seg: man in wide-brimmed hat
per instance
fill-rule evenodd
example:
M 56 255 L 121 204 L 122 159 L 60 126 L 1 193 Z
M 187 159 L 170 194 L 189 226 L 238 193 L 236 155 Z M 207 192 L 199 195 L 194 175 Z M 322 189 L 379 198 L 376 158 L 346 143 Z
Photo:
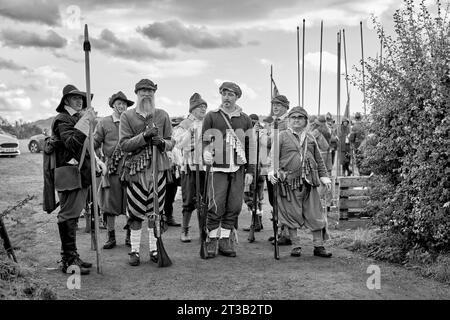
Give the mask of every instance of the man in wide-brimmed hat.
M 211 182 L 208 186 L 208 193 L 210 201 L 207 216 L 207 226 L 208 232 L 207 243 L 208 258 L 216 257 L 217 252 L 225 256 L 236 257 L 236 230 L 238 226 L 238 217 L 242 207 L 244 188 L 244 184 L 250 185 L 253 179 L 254 164 L 249 163 L 249 149 L 250 143 L 242 134 L 252 129 L 251 120 L 236 103 L 243 93 L 237 83 L 225 82 L 219 87 L 222 103 L 218 108 L 207 113 L 203 122 L 202 132 L 203 138 L 203 155 L 205 163 L 211 164 Z M 210 140 L 211 136 L 215 137 L 211 146 Z M 214 153 L 210 148 L 214 147 Z
M 174 143 L 171 138 L 172 128 L 169 116 L 165 110 L 155 107 L 155 93 L 158 87 L 154 82 L 148 79 L 142 79 L 135 85 L 136 101 L 136 107 L 125 111 L 120 117 L 119 141 L 122 151 L 129 153 L 121 179 L 127 184 L 127 204 L 128 224 L 131 230 L 131 251 L 129 255 L 129 265 L 134 266 L 140 265 L 140 249 L 142 222 L 148 218 L 149 245 L 151 261 L 158 262 L 158 256 L 155 232 L 154 234 L 155 220 L 153 202 L 153 188 L 156 188 L 160 199 L 159 204 L 160 211 L 164 208 L 166 179 L 165 172 L 171 166 L 166 151 L 172 150 Z M 158 164 L 158 177 L 153 177 L 152 160 L 155 156 Z M 152 151 L 152 146 L 156 146 L 158 150 L 156 156 Z
M 279 158 L 279 169 L 275 176 L 275 169 L 272 163 L 268 175 L 272 183 L 285 185 L 286 195 L 278 194 L 277 202 L 279 210 L 279 217 L 281 224 L 287 227 L 292 242 L 291 255 L 297 257 L 301 256 L 300 238 L 297 233 L 297 229 L 306 226 L 313 234 L 314 256 L 331 257 L 331 253 L 325 249 L 324 244 L 329 237 L 327 227 L 327 215 L 322 209 L 319 194 L 317 189 L 322 183 L 327 189 L 331 189 L 331 181 L 328 176 L 325 166 L 317 146 L 315 139 L 307 129 L 308 115 L 305 109 L 301 107 L 294 107 L 288 114 L 288 129 L 279 133 L 279 154 L 271 154 L 271 159 Z
M 65 168 L 62 167 L 71 168 L 68 166 L 78 166 L 83 156 L 83 146 L 87 149 L 80 169 L 81 177 L 81 186 L 78 184 L 77 177 L 62 174 L 61 177 L 55 175 L 55 186 L 58 185 L 57 189 L 60 202 L 60 210 L 58 213 L 58 226 L 61 242 L 61 247 L 62 263 L 61 268 L 63 272 L 68 272 L 69 266 L 74 265 L 80 267 L 80 274 L 88 274 L 92 264 L 81 260 L 78 254 L 76 244 L 76 234 L 78 218 L 86 205 L 86 201 L 88 193 L 88 188 L 91 184 L 91 170 L 89 149 L 87 147 L 87 132 L 82 130 L 80 124 L 85 124 L 95 120 L 95 114 L 93 109 L 87 110 L 86 93 L 78 90 L 75 86 L 69 84 L 64 87 L 63 91 L 63 95 L 59 104 L 56 109 L 58 113 L 52 124 L 52 130 L 55 141 L 53 145 L 55 154 L 55 164 L 56 168 L 61 168 L 59 172 Z
M 94 133 L 94 148 L 97 149 L 101 148 L 108 169 L 106 175 L 102 176 L 101 183 L 98 195 L 100 209 L 105 213 L 108 235 L 108 239 L 103 248 L 110 249 L 116 246 L 115 229 L 115 219 L 117 215 L 126 214 L 126 189 L 120 181 L 119 173 L 122 169 L 125 154 L 121 149 L 119 143 L 119 127 L 121 114 L 135 103 L 130 101 L 123 92 L 119 91 L 109 98 L 109 105 L 112 109 L 112 114 L 99 120 Z M 127 234 L 125 244 L 130 246 L 130 232 L 127 224 Z
M 201 151 L 202 145 L 201 136 L 203 120 L 206 114 L 207 106 L 207 102 L 203 99 L 199 93 L 194 93 L 189 100 L 189 116 L 181 122 L 176 128 L 173 133 L 173 138 L 176 142 L 174 151 L 178 150 L 182 153 L 181 170 L 181 183 L 183 203 L 182 216 L 182 228 L 180 238 L 181 242 L 191 242 L 190 227 L 190 222 L 192 213 L 197 206 L 196 191 L 196 165 L 199 164 L 200 187 L 200 193 L 203 194 L 205 175 L 205 169 L 201 160 Z

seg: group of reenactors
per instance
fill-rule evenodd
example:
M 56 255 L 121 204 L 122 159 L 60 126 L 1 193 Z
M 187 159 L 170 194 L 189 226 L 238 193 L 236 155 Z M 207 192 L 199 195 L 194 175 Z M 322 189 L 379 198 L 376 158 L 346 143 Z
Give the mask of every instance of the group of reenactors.
M 325 136 L 320 126 L 324 119 L 311 120 L 306 110 L 298 106 L 291 108 L 288 99 L 281 94 L 272 98 L 272 115 L 261 123 L 257 115 L 248 116 L 237 102 L 242 95 L 241 87 L 234 82 L 223 82 L 219 88 L 221 105 L 207 112 L 208 104 L 197 92 L 189 98 L 189 115 L 175 126 L 164 109 L 155 107 L 156 84 L 147 78 L 135 83 L 135 102 L 128 99 L 122 91 L 115 93 L 108 99 L 112 114 L 98 120 L 93 136 L 96 155 L 90 155 L 87 147 L 89 135 L 85 128 L 97 117 L 92 108 L 87 109 L 86 94 L 72 85 L 65 86 L 52 128 L 56 152 L 56 168 L 70 165 L 78 166 L 81 176 L 81 188 L 59 191 L 60 209 L 58 213 L 58 226 L 61 242 L 62 269 L 65 273 L 71 264 L 78 266 L 82 274 L 88 274 L 92 264 L 82 260 L 77 252 L 76 233 L 78 219 L 86 204 L 91 181 L 90 157 L 95 157 L 96 171 L 99 177 L 98 190 L 90 190 L 97 193 L 99 206 L 106 219 L 108 237 L 103 249 L 113 249 L 116 245 L 115 223 L 117 215 L 126 214 L 126 245 L 130 246 L 129 265 L 134 266 L 140 265 L 140 248 L 143 222 L 147 220 L 150 260 L 156 262 L 158 257 L 155 233 L 155 200 L 167 226 L 180 226 L 173 217 L 173 204 L 178 185 L 182 187 L 182 216 L 180 240 L 185 243 L 191 242 L 191 215 L 198 207 L 196 190 L 203 192 L 206 180 L 208 197 L 206 221 L 207 237 L 206 242 L 207 258 L 214 258 L 219 254 L 230 257 L 236 257 L 238 219 L 244 199 L 250 211 L 254 204 L 250 199 L 253 192 L 258 193 L 257 216 L 252 223 L 256 231 L 262 230 L 262 201 L 264 197 L 264 183 L 267 187 L 270 205 L 278 204 L 280 231 L 279 244 L 291 244 L 291 256 L 301 256 L 301 245 L 297 230 L 305 225 L 312 233 L 314 249 L 313 254 L 320 257 L 332 257 L 324 245 L 328 238 L 327 217 L 320 200 L 319 189 L 331 190 L 331 164 L 335 155 L 328 156 L 320 146 L 320 135 Z M 281 188 L 277 198 L 272 197 L 274 188 Z M 254 184 L 256 164 L 259 170 L 258 181 Z M 259 160 L 255 156 L 255 147 L 259 146 Z M 335 141 L 343 143 L 339 135 Z M 210 172 L 206 176 L 206 166 Z

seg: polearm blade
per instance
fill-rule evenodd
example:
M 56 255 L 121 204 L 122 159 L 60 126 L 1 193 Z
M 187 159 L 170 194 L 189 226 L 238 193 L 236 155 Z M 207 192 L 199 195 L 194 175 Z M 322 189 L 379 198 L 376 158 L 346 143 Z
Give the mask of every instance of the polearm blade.
M 97 193 L 95 166 L 95 155 L 93 134 L 94 128 L 94 124 L 91 120 L 89 127 L 89 148 L 91 167 L 91 177 L 92 201 L 94 221 L 95 247 L 96 251 L 97 273 L 101 274 L 102 272 L 100 249 L 99 240 L 99 223 L 98 210 Z M 91 109 L 91 99 L 90 76 L 90 68 L 89 55 L 91 47 L 90 45 L 88 33 L 88 27 L 85 23 L 84 34 L 84 38 L 83 49 L 85 53 L 85 65 L 86 87 L 86 93 L 87 109 Z

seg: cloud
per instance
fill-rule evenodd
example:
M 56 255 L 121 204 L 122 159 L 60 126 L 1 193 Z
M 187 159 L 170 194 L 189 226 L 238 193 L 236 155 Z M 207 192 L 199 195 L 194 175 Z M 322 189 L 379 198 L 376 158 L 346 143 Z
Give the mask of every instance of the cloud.
M 20 71 L 27 70 L 27 68 L 16 63 L 12 60 L 7 60 L 0 57 L 0 70 L 3 69 L 15 71 Z
M 198 49 L 232 48 L 240 47 L 243 46 L 240 33 L 236 32 L 220 32 L 213 34 L 205 26 L 187 26 L 176 20 L 171 20 L 169 21 L 152 23 L 142 28 L 137 28 L 137 31 L 141 33 L 150 39 L 159 41 L 163 47 L 168 48 L 179 47 L 190 47 Z
M 134 61 L 120 61 L 120 64 L 125 65 L 128 72 L 132 74 L 140 74 L 146 77 L 160 79 L 174 77 L 180 78 L 197 76 L 203 73 L 203 71 L 209 66 L 208 62 L 204 60 L 191 59 L 189 60 L 163 61 L 155 61 L 155 63 L 149 64 L 144 64 Z
M 337 70 L 337 55 L 330 53 L 326 51 L 323 51 L 322 56 L 322 72 L 328 72 L 336 74 Z M 320 52 L 315 52 L 313 53 L 309 53 L 305 54 L 305 58 L 306 66 L 315 70 L 319 70 L 320 64 Z M 345 65 L 343 60 L 341 60 L 341 70 L 344 71 Z
M 268 66 L 273 65 L 273 62 L 270 60 L 265 58 L 261 58 L 260 60 L 259 58 L 259 62 L 264 66 Z
M 84 61 L 85 60 L 73 58 L 66 54 L 61 52 L 54 51 L 53 54 L 56 58 L 64 59 L 75 63 L 79 63 Z
M 60 21 L 60 15 L 58 5 L 56 1 L 42 0 L 3 0 L 0 9 L 0 16 L 6 17 L 21 22 L 34 22 L 54 26 L 59 25 Z
M 67 40 L 62 37 L 53 30 L 48 30 L 46 35 L 41 35 L 37 33 L 27 31 L 19 30 L 5 29 L 0 32 L 0 40 L 2 41 L 4 46 L 8 46 L 13 48 L 22 47 L 29 47 L 52 48 L 62 48 L 66 46 Z
M 172 57 L 171 55 L 165 52 L 159 52 L 151 49 L 146 45 L 144 41 L 136 38 L 127 40 L 127 41 L 119 39 L 113 32 L 105 28 L 100 34 L 98 38 L 91 37 L 90 41 L 92 46 L 109 54 L 113 56 L 134 60 L 137 59 L 168 59 Z
M 30 97 L 27 96 L 24 90 L 20 88 L 16 89 L 12 89 L 8 88 L 5 84 L 0 84 L 0 111 L 4 112 L 21 111 L 26 111 L 31 109 L 32 105 Z

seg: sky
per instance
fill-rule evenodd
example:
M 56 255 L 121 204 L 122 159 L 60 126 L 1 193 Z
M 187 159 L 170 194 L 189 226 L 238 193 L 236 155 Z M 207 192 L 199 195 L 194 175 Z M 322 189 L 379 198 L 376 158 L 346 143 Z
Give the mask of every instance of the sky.
M 353 66 L 360 65 L 361 51 L 360 20 L 363 28 L 365 58 L 374 57 L 380 52 L 380 44 L 372 24 L 371 15 L 376 16 L 388 34 L 393 34 L 392 15 L 404 3 L 399 0 L 327 0 L 315 1 L 293 0 L 132 0 L 126 1 L 120 0 L 0 0 L 0 116 L 9 120 L 33 121 L 54 116 L 65 84 L 72 84 L 82 91 L 86 90 L 84 51 L 82 47 L 84 25 L 88 23 L 91 46 L 90 59 L 91 90 L 94 95 L 92 105 L 101 117 L 112 113 L 108 103 L 109 97 L 120 90 L 131 100 L 135 100 L 134 86 L 140 79 L 147 78 L 157 83 L 156 106 L 164 109 L 172 116 L 184 116 L 188 114 L 190 96 L 196 91 L 207 101 L 209 110 L 220 106 L 219 86 L 224 81 L 233 81 L 241 87 L 243 95 L 237 102 L 247 114 L 269 115 L 270 109 L 270 67 L 273 66 L 273 77 L 280 93 L 286 95 L 292 107 L 302 103 L 298 101 L 297 60 L 297 25 L 300 31 L 300 61 L 302 54 L 302 22 L 305 18 L 304 108 L 311 114 L 317 114 L 319 93 L 320 24 L 323 20 L 323 55 L 321 97 L 321 114 L 337 112 L 337 31 L 345 29 L 347 68 L 350 77 L 356 73 Z M 349 83 L 351 114 L 363 111 L 363 96 L 359 89 Z M 343 114 L 346 98 L 344 53 L 342 48 L 341 81 L 341 110 Z

